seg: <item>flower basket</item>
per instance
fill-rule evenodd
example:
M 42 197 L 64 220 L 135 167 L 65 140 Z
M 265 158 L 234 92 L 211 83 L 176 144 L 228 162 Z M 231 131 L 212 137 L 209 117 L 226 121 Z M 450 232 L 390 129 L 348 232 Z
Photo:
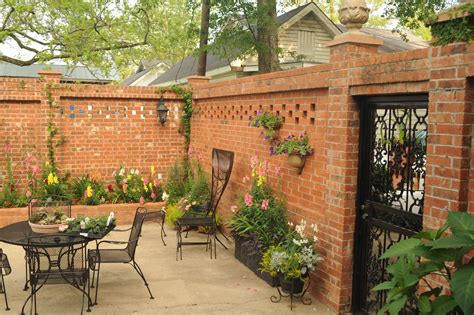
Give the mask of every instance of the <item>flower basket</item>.
M 299 278 L 285 279 L 284 275 L 283 274 L 279 274 L 279 276 L 278 276 L 282 291 L 286 293 L 295 295 L 296 294 L 300 294 L 302 293 L 305 281 Z
M 305 164 L 306 156 L 303 156 L 298 153 L 292 153 L 288 155 L 288 163 L 293 167 L 297 169 L 298 174 L 301 174 Z
M 45 225 L 29 222 L 29 224 L 33 232 L 41 234 L 47 234 L 56 233 L 60 232 L 60 227 L 64 225 L 65 224 L 55 224 Z

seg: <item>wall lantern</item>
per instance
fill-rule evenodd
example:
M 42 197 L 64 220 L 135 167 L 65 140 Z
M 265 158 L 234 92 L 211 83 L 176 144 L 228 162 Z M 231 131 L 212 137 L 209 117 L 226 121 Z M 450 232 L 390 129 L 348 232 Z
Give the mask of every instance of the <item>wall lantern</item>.
M 169 109 L 165 106 L 164 102 L 163 97 L 161 97 L 157 104 L 157 109 L 159 121 L 160 122 L 162 126 L 164 126 L 166 121 Z

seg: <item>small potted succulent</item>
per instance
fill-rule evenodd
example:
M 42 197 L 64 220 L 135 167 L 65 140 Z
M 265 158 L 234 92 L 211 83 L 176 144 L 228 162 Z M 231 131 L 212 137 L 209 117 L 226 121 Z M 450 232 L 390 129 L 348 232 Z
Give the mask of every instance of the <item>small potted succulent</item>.
M 323 260 L 316 252 L 314 248 L 314 244 L 317 240 L 316 234 L 317 232 L 317 227 L 314 223 L 311 228 L 312 235 L 305 236 L 306 221 L 302 220 L 300 224 L 296 225 L 283 242 L 278 245 L 269 247 L 265 252 L 262 259 L 260 271 L 269 273 L 273 276 L 278 276 L 283 292 L 290 294 L 302 294 L 305 281 L 311 271 L 315 270 L 317 264 Z M 289 223 L 291 227 L 294 224 Z
M 275 147 L 272 146 L 269 153 L 278 155 L 281 154 L 288 154 L 288 161 L 290 165 L 297 169 L 299 175 L 301 173 L 303 168 L 304 168 L 306 157 L 314 152 L 313 148 L 309 144 L 309 140 L 306 133 L 299 136 L 291 135 L 286 138 Z
M 252 126 L 257 127 L 262 127 L 263 129 L 262 134 L 265 139 L 272 141 L 278 138 L 279 130 L 283 122 L 283 118 L 270 112 L 260 110 L 257 114 L 257 116 L 253 118 L 252 122 Z

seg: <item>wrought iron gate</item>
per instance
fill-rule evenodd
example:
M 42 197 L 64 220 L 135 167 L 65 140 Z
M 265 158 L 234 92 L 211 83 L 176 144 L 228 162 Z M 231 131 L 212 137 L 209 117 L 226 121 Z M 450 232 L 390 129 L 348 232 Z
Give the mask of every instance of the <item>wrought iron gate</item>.
M 370 291 L 374 286 L 388 279 L 388 274 L 385 269 L 389 261 L 378 258 L 393 244 L 412 235 L 421 230 L 424 204 L 424 192 L 428 120 L 427 96 L 423 95 L 413 96 L 381 97 L 360 99 L 361 125 L 359 163 L 358 204 L 356 224 L 353 287 L 353 312 L 373 314 L 385 304 L 386 292 L 376 292 Z M 405 313 L 412 313 L 408 306 Z

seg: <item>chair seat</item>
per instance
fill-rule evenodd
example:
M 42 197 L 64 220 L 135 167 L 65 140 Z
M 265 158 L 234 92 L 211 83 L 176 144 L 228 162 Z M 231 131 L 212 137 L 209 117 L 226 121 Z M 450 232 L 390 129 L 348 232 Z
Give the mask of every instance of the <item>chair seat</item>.
M 182 217 L 177 220 L 177 224 L 181 226 L 212 226 L 213 222 L 212 218 L 210 217 Z
M 127 263 L 133 260 L 126 249 L 100 249 L 100 263 Z M 92 268 L 93 266 L 98 260 L 98 251 L 94 249 L 95 250 L 89 250 L 89 260 Z

